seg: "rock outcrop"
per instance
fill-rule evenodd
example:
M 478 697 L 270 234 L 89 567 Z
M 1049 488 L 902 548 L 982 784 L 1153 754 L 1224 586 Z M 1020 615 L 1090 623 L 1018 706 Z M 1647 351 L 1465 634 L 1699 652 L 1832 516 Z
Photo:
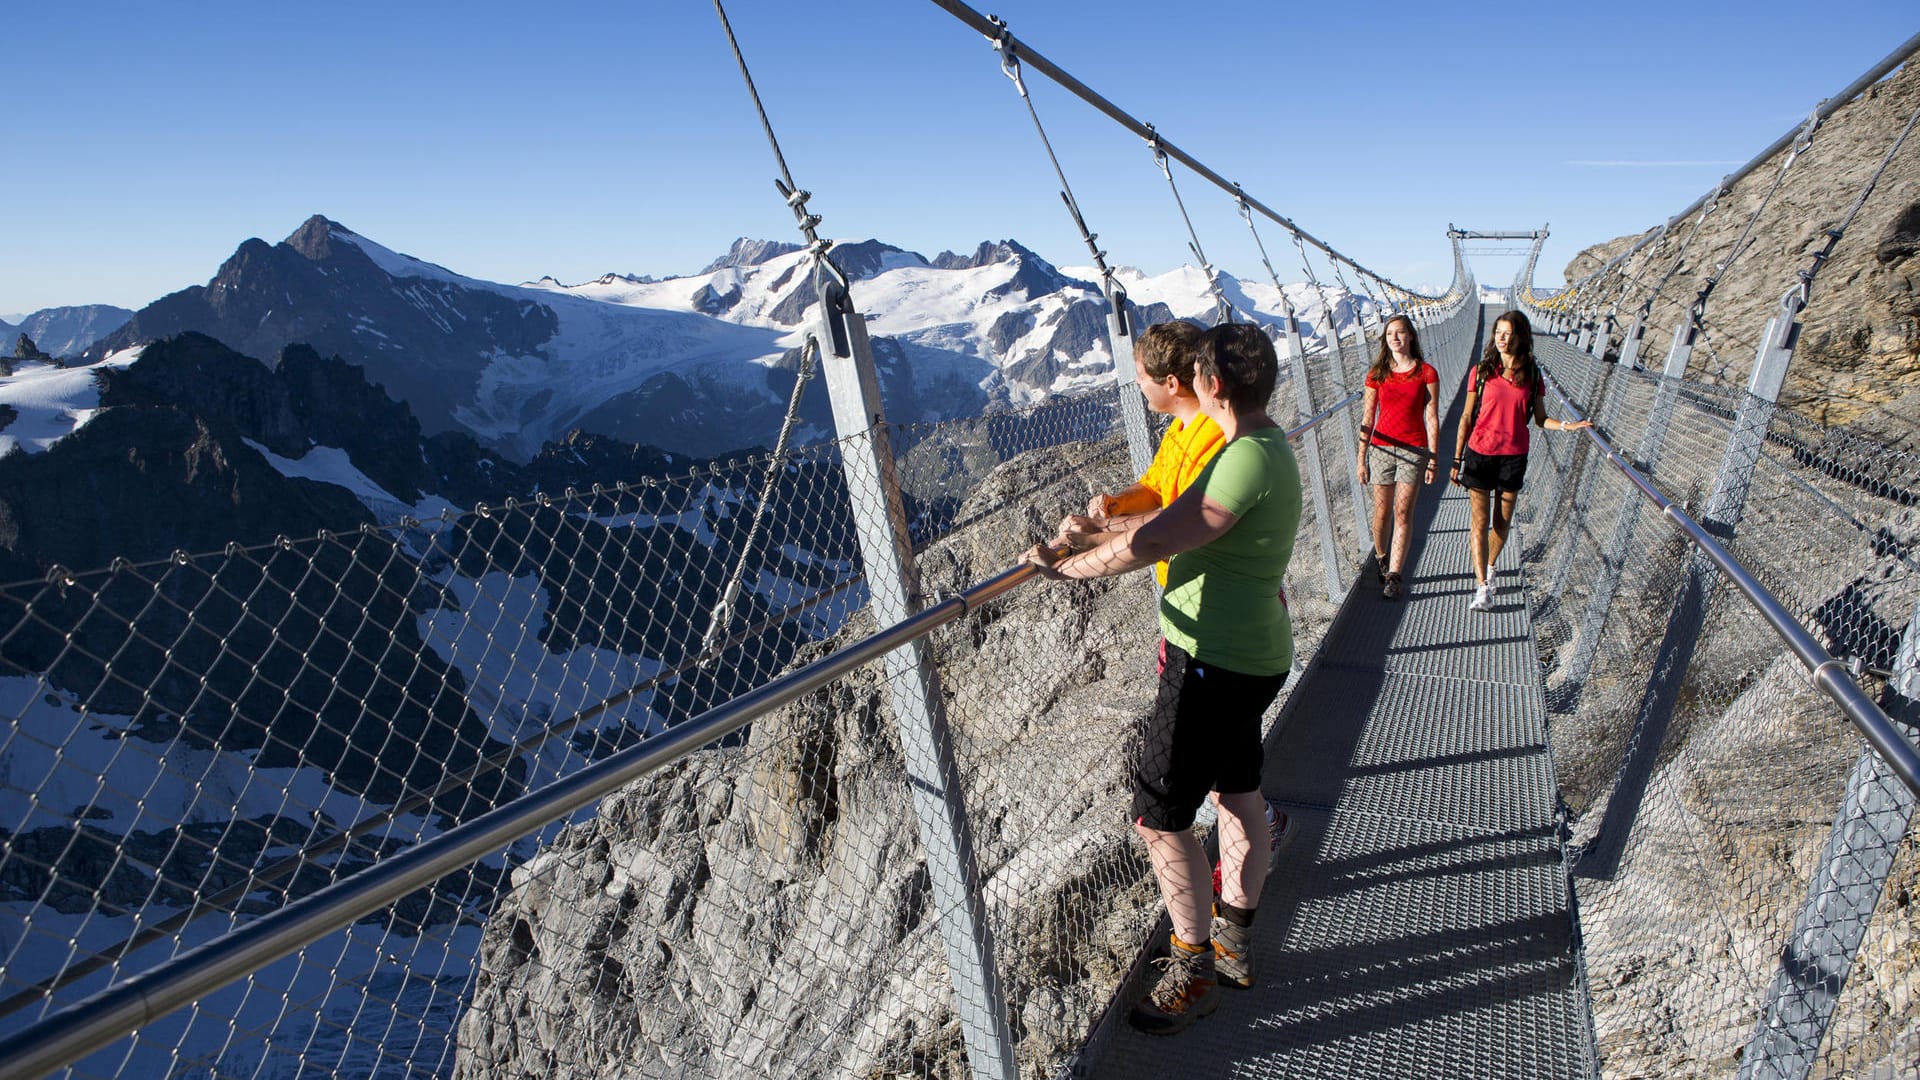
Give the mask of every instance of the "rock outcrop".
M 1791 166 L 1757 220 L 1753 216 L 1780 173 L 1785 149 L 1735 185 L 1702 220 L 1698 210 L 1624 263 L 1627 279 L 1609 275 L 1597 296 L 1602 310 L 1617 297 L 1621 334 L 1655 285 L 1674 270 L 1654 303 L 1643 346 L 1644 362 L 1657 368 L 1675 324 L 1721 264 L 1734 256 L 1705 306 L 1705 331 L 1691 361 L 1688 376 L 1743 386 L 1767 320 L 1815 260 L 1920 103 L 1920 64 L 1911 63 L 1826 119 Z M 1880 440 L 1910 447 L 1920 440 L 1920 235 L 1920 138 L 1907 139 L 1813 281 L 1782 403 L 1823 423 L 1856 427 Z M 1568 264 L 1567 282 L 1578 281 L 1643 238 L 1639 233 L 1585 249 Z M 1751 220 L 1753 232 L 1736 253 L 1735 246 Z

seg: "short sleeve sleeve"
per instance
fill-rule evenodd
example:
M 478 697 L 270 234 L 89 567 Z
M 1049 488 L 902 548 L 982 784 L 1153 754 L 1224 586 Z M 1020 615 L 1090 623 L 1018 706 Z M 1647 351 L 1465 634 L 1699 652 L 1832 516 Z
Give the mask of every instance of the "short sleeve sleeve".
M 1421 374 L 1422 381 L 1427 384 L 1432 385 L 1437 385 L 1439 381 L 1439 377 L 1436 369 L 1430 364 L 1423 363 Z
M 1269 457 L 1254 440 L 1237 439 L 1224 448 L 1211 464 L 1210 470 L 1203 480 L 1205 496 L 1239 517 L 1263 500 L 1272 488 L 1272 464 Z

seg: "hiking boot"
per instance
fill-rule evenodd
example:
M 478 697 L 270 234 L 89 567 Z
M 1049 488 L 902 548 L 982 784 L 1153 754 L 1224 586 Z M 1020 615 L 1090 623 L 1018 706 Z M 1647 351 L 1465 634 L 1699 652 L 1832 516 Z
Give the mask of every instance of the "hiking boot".
M 1391 601 L 1399 600 L 1402 595 L 1402 586 L 1401 575 L 1397 572 L 1388 572 L 1384 577 L 1381 594 L 1384 599 Z
M 1270 855 L 1277 852 L 1281 847 L 1290 842 L 1296 829 L 1297 823 L 1287 812 L 1279 808 L 1269 799 L 1266 803 L 1266 817 L 1270 840 Z
M 1161 976 L 1148 995 L 1135 1005 L 1128 1019 L 1132 1026 L 1148 1034 L 1171 1035 L 1183 1030 L 1199 1018 L 1213 1011 L 1219 1004 L 1214 953 L 1210 945 L 1195 952 L 1175 936 L 1170 943 L 1169 955 L 1152 961 L 1163 968 Z
M 1251 954 L 1252 940 L 1251 927 L 1238 926 L 1216 913 L 1211 924 L 1211 937 L 1217 981 L 1222 985 L 1241 989 L 1250 988 L 1255 981 Z

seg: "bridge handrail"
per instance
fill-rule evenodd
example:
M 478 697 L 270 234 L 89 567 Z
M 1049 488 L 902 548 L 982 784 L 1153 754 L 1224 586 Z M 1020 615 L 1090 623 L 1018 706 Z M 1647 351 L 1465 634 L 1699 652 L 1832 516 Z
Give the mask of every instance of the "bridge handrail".
M 155 968 L 76 1003 L 0 1043 L 0 1080 L 29 1080 L 74 1061 L 240 977 L 371 914 L 447 874 L 604 797 L 632 781 L 744 727 L 753 720 L 913 640 L 926 635 L 1035 576 L 1036 568 L 1023 564 L 991 577 L 902 621 L 559 780 L 304 897 Z
M 1652 503 L 1680 529 L 1690 543 L 1723 571 L 1807 670 L 1810 683 L 1831 698 L 1910 790 L 1920 796 L 1920 752 L 1902 735 L 1897 725 L 1849 676 L 1846 664 L 1832 656 L 1766 587 L 1701 524 L 1677 506 L 1609 443 L 1597 427 L 1581 429 L 1613 466 L 1626 476 L 1644 499 Z M 1567 415 L 1584 419 L 1584 413 L 1565 394 L 1555 379 L 1542 370 L 1543 378 Z
M 1004 570 L 871 635 L 670 728 L 307 895 L 144 972 L 106 988 L 0 1040 L 0 1080 L 32 1080 L 78 1060 L 228 984 L 392 904 L 448 874 L 597 801 L 645 775 L 736 732 L 758 718 L 960 618 L 1038 575 L 1035 567 L 1023 564 Z M 1358 390 L 1286 430 L 1293 440 L 1362 400 Z

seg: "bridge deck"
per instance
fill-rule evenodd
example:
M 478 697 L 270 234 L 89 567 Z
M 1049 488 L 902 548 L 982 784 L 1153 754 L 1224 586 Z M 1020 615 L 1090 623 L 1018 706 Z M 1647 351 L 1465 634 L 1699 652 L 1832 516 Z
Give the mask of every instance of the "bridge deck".
M 1177 1037 L 1154 1039 L 1113 1023 L 1086 1075 L 1104 1077 L 1502 1077 L 1554 1078 L 1594 1076 L 1588 1006 L 1574 945 L 1569 891 L 1554 823 L 1555 781 L 1545 733 L 1546 712 L 1519 570 L 1503 569 L 1495 611 L 1468 611 L 1473 582 L 1466 542 L 1468 507 L 1464 490 L 1423 491 L 1403 602 L 1382 601 L 1371 572 L 1362 575 L 1269 740 L 1265 792 L 1299 818 L 1299 829 L 1277 860 L 1256 920 L 1257 986 L 1226 991 L 1220 1010 Z M 1458 401 L 1442 423 L 1442 446 L 1450 448 Z M 1443 391 L 1458 391 L 1456 373 L 1443 373 Z M 1501 564 L 1517 568 L 1518 537 Z

